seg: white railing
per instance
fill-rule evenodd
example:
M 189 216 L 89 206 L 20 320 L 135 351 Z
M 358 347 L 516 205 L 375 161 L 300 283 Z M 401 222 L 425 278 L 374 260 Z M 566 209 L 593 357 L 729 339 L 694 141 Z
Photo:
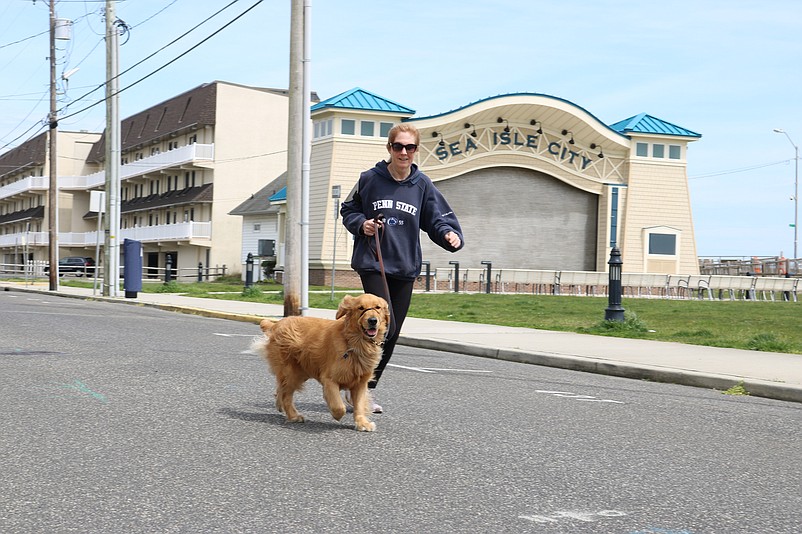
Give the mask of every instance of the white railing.
M 27 245 L 32 246 L 36 246 L 47 245 L 49 242 L 49 234 L 46 232 L 29 232 L 25 233 L 21 233 L 0 235 L 0 247 L 22 247 Z
M 164 225 L 129 228 L 121 230 L 121 237 L 145 242 L 152 241 L 183 241 L 193 239 L 211 239 L 211 222 L 191 222 Z
M 49 177 L 33 176 L 35 177 L 28 177 L 0 188 L 0 199 L 7 198 L 24 192 L 38 190 L 47 190 L 49 186 Z
M 192 144 L 138 160 L 120 167 L 120 179 L 124 180 L 137 176 L 155 172 L 182 165 L 199 161 L 212 161 L 214 157 L 214 144 Z M 90 175 L 73 177 L 65 176 L 59 178 L 59 188 L 64 189 L 75 189 L 82 190 L 100 186 L 105 183 L 105 170 Z
M 158 154 L 121 166 L 120 171 L 121 181 L 133 177 L 199 161 L 214 161 L 214 144 L 191 144 Z M 84 190 L 98 187 L 105 184 L 105 171 L 100 171 L 89 175 L 79 176 L 59 176 L 58 181 L 59 190 Z M 5 198 L 29 191 L 36 190 L 46 190 L 49 186 L 49 177 L 44 176 L 40 177 L 29 177 L 0 188 L 0 199 Z
M 184 241 L 198 239 L 211 240 L 211 222 L 191 222 L 144 227 L 127 228 L 120 231 L 121 240 L 126 238 L 144 242 L 161 241 Z M 30 232 L 29 233 L 9 234 L 0 236 L 0 247 L 45 246 L 49 244 L 49 232 Z M 64 247 L 89 246 L 97 244 L 98 234 L 95 230 L 88 232 L 58 232 L 59 246 Z M 104 241 L 104 235 L 101 231 L 101 245 Z

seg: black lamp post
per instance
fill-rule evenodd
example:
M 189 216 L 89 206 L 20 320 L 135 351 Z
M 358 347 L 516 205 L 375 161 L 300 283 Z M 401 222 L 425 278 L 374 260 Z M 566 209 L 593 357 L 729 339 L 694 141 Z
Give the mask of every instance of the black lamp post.
M 245 287 L 248 288 L 253 285 L 253 278 L 254 258 L 252 253 L 248 253 L 246 260 L 246 272 Z
M 492 265 L 492 261 L 481 261 L 481 265 L 486 265 L 486 292 L 487 294 L 491 293 L 491 283 Z
M 608 262 L 609 268 L 609 279 L 608 306 L 605 310 L 605 320 L 623 322 L 625 309 L 621 306 L 622 300 L 622 262 L 620 250 L 616 247 L 613 247 L 610 254 L 610 258 Z
M 457 261 L 449 261 L 449 265 L 454 265 L 454 288 L 455 292 L 459 292 L 459 262 Z
M 425 291 L 428 292 L 430 291 L 430 284 L 431 268 L 430 261 L 422 261 L 422 266 L 426 267 L 425 268 Z

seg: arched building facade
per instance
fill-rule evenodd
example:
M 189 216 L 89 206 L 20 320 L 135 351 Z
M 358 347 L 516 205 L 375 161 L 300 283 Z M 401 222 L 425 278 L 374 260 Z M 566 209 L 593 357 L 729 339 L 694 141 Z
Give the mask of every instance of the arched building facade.
M 699 273 L 686 169 L 688 145 L 702 135 L 644 113 L 608 126 L 580 106 L 553 96 L 525 93 L 491 97 L 436 116 L 416 117 L 413 109 L 357 88 L 313 105 L 314 138 L 312 148 L 310 215 L 310 284 L 329 284 L 333 265 L 338 279 L 350 273 L 352 239 L 335 216 L 334 190 L 339 188 L 343 200 L 362 172 L 387 156 L 385 145 L 387 130 L 400 121 L 413 123 L 421 132 L 421 145 L 414 159 L 447 198 L 461 221 L 467 246 L 456 254 L 446 253 L 423 237 L 424 258 L 434 269 L 458 260 L 462 266 L 480 268 L 482 261 L 492 261 L 494 268 L 605 271 L 611 248 L 616 245 L 622 252 L 625 272 Z

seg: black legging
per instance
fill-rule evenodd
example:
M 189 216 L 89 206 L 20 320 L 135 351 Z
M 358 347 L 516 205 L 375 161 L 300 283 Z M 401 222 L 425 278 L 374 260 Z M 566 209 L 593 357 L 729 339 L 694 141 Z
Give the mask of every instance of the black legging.
M 392 356 L 402 326 L 409 308 L 415 281 L 395 278 L 387 276 L 387 284 L 390 294 L 389 299 L 392 306 L 392 319 L 393 323 L 390 327 L 392 335 L 385 340 L 381 360 L 374 373 L 374 378 L 368 385 L 369 390 L 375 388 L 387 364 Z M 384 283 L 380 272 L 362 272 L 360 276 L 364 291 L 387 299 Z

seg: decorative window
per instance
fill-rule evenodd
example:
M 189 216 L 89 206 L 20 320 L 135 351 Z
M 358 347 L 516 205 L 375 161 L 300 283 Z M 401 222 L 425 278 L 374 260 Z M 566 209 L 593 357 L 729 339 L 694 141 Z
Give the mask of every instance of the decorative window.
M 253 231 L 256 232 L 260 232 L 261 230 L 261 224 L 257 223 L 253 225 Z
M 330 136 L 332 135 L 332 127 L 333 123 L 332 119 L 325 119 L 327 120 L 315 121 L 314 124 L 314 138 L 320 138 Z
M 669 145 L 669 159 L 673 159 L 677 160 L 681 159 L 681 146 L 677 145 Z
M 648 144 L 639 142 L 636 145 L 636 155 L 639 157 L 648 157 Z
M 393 123 L 384 122 L 380 122 L 380 137 L 381 137 L 385 138 L 389 136 L 390 129 L 393 127 Z
M 360 134 L 363 136 L 370 136 L 370 137 L 374 136 L 375 128 L 375 123 L 372 121 L 366 121 L 362 120 L 360 124 Z
M 349 119 L 341 119 L 341 135 L 355 135 L 355 120 Z
M 654 158 L 664 158 L 665 156 L 665 145 L 661 144 L 653 144 L 652 150 L 652 154 Z
M 650 233 L 648 243 L 648 253 L 658 255 L 669 255 L 673 256 L 677 254 L 676 246 L 677 240 L 677 236 L 674 234 L 654 233 Z

